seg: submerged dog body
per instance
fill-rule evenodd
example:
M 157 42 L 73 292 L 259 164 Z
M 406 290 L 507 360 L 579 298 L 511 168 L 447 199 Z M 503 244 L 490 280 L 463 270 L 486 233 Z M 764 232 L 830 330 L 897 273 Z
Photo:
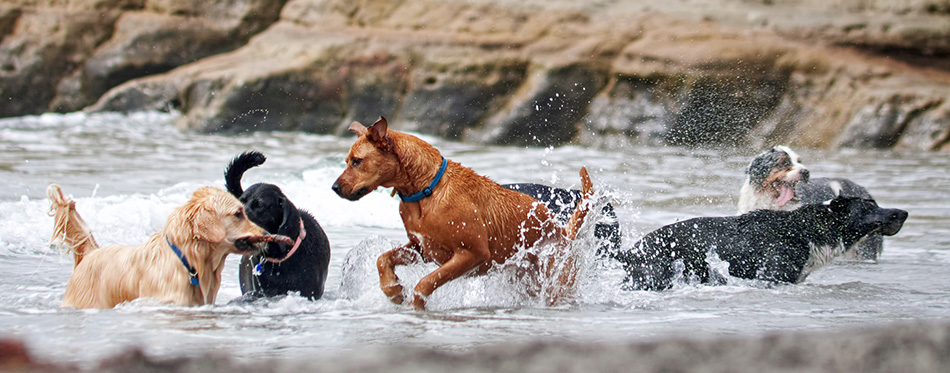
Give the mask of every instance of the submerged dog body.
M 544 204 L 561 224 L 567 224 L 574 212 L 575 208 L 583 195 L 581 190 L 570 190 L 532 183 L 515 183 L 513 184 L 501 184 L 502 187 L 526 194 Z M 597 254 L 599 256 L 618 251 L 621 247 L 621 238 L 620 225 L 613 206 L 607 202 L 601 210 L 601 214 L 609 220 L 596 223 L 594 235 L 599 243 Z
M 276 185 L 264 183 L 253 184 L 244 190 L 241 185 L 243 174 L 249 169 L 263 164 L 266 159 L 260 152 L 246 152 L 232 159 L 225 172 L 226 189 L 244 204 L 248 218 L 269 232 L 289 237 L 294 240 L 293 244 L 270 242 L 262 253 L 243 257 L 241 261 L 239 276 L 242 294 L 249 297 L 264 296 L 268 297 L 285 295 L 289 292 L 299 292 L 301 296 L 314 300 L 321 298 L 324 291 L 330 258 L 330 248 L 327 236 L 313 216 L 306 211 L 297 208 Z
M 62 306 L 81 308 L 110 308 L 120 303 L 144 297 L 187 306 L 194 306 L 214 303 L 221 281 L 221 275 L 227 254 L 242 254 L 257 251 L 257 243 L 280 238 L 265 236 L 263 230 L 245 217 L 243 207 L 238 200 L 222 190 L 210 186 L 197 189 L 186 204 L 177 208 L 169 217 L 163 229 L 150 237 L 145 243 L 135 246 L 110 246 L 99 248 L 86 224 L 75 210 L 75 202 L 63 194 L 57 185 L 51 184 L 47 191 L 55 221 L 52 241 L 60 241 L 74 256 L 74 269 L 66 288 Z
M 807 205 L 793 211 L 758 210 L 738 216 L 694 218 L 665 226 L 648 234 L 635 244 L 632 249 L 615 256 L 627 270 L 629 286 L 637 289 L 654 290 L 669 288 L 676 277 L 695 278 L 704 283 L 712 281 L 709 256 L 715 254 L 721 260 L 729 263 L 728 274 L 735 277 L 785 283 L 797 283 L 803 281 L 810 273 L 826 264 L 863 237 L 872 233 L 892 235 L 897 233 L 908 216 L 905 210 L 880 208 L 873 200 L 839 197 L 827 204 Z
M 349 128 L 359 136 L 347 156 L 347 167 L 333 185 L 333 190 L 344 199 L 357 200 L 379 187 L 392 187 L 404 200 L 398 206 L 410 243 L 380 255 L 377 262 L 382 291 L 396 304 L 404 302 L 403 290 L 394 271 L 395 266 L 411 264 L 422 260 L 439 264 L 439 268 L 421 279 L 414 289 L 411 302 L 416 309 L 424 309 L 426 299 L 437 288 L 449 281 L 467 274 L 485 274 L 493 265 L 504 263 L 520 250 L 538 244 L 550 243 L 563 250 L 569 240 L 573 239 L 587 212 L 585 203 L 576 209 L 566 229 L 560 227 L 547 208 L 528 195 L 507 189 L 461 165 L 444 159 L 437 149 L 414 136 L 389 130 L 385 118 L 381 118 L 369 129 L 355 122 Z M 546 289 L 549 302 L 555 302 L 566 294 L 574 283 L 574 265 L 568 253 L 553 254 L 545 266 L 545 279 L 556 279 L 557 287 Z M 592 194 L 589 178 L 583 170 L 585 200 Z M 559 272 L 550 260 L 566 258 Z
M 740 215 L 757 209 L 780 210 L 793 210 L 803 205 L 820 204 L 831 200 L 839 196 L 867 199 L 874 199 L 865 188 L 847 179 L 841 178 L 811 178 L 808 170 L 800 161 L 800 157 L 787 146 L 777 146 L 756 156 L 746 170 L 747 178 L 740 191 L 738 207 Z M 854 259 L 877 259 L 883 249 L 883 237 L 877 233 L 872 233 L 847 249 L 845 256 Z

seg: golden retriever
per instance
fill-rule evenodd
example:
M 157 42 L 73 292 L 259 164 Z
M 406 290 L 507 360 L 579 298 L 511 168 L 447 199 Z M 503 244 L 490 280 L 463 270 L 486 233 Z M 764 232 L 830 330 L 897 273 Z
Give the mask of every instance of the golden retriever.
M 227 192 L 213 187 L 203 187 L 196 190 L 188 201 L 170 215 L 163 229 L 138 246 L 110 246 L 99 248 L 88 227 L 75 209 L 75 202 L 64 194 L 58 185 L 52 184 L 47 189 L 47 195 L 51 202 L 51 213 L 55 221 L 52 242 L 60 242 L 74 256 L 74 269 L 63 298 L 62 306 L 80 308 L 111 308 L 120 303 L 144 297 L 154 298 L 158 301 L 188 306 L 213 304 L 221 284 L 221 275 L 227 254 L 252 254 L 258 251 L 257 244 L 268 241 L 291 242 L 288 237 L 267 235 L 264 230 L 247 219 L 242 204 Z

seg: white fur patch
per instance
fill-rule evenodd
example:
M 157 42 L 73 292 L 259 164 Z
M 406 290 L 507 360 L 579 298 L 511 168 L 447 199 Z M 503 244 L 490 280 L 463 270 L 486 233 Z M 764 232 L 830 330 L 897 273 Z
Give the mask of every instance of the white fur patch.
M 796 283 L 804 281 L 807 276 L 814 271 L 828 264 L 835 258 L 843 254 L 846 248 L 844 247 L 843 243 L 840 239 L 835 245 L 827 246 L 819 246 L 809 242 L 809 257 Z
M 836 197 L 840 195 L 843 188 L 841 184 L 837 181 L 830 181 L 828 185 L 832 189 L 833 193 Z

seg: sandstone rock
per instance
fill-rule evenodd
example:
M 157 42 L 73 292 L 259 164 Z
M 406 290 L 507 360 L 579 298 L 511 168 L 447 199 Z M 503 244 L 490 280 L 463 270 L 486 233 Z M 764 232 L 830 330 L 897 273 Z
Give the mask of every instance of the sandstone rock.
M 44 113 L 55 94 L 55 89 L 61 79 L 87 59 L 92 50 L 111 35 L 113 22 L 118 13 L 107 11 L 91 11 L 56 8 L 44 9 L 28 9 L 22 8 L 13 29 L 0 43 L 0 117 Z
M 475 142 L 505 145 L 538 146 L 560 145 L 567 143 L 573 139 L 579 131 L 578 124 L 586 113 L 592 99 L 606 83 L 606 70 L 584 64 L 574 64 L 531 72 L 519 93 L 514 95 L 506 108 L 493 117 L 488 119 Z
M 526 0 L 385 1 L 381 0 L 304 0 L 190 1 L 93 0 L 36 4 L 25 0 L 0 9 L 0 30 L 11 29 L 0 44 L 1 92 L 0 116 L 34 113 L 45 107 L 61 110 L 179 110 L 181 128 L 202 131 L 298 130 L 341 134 L 351 120 L 370 121 L 383 114 L 395 128 L 476 143 L 536 146 L 574 144 L 608 146 L 642 143 L 708 147 L 731 146 L 767 147 L 781 142 L 799 147 L 849 147 L 943 149 L 950 147 L 944 101 L 950 92 L 950 7 L 938 0 L 808 0 L 751 2 L 743 0 L 639 2 L 632 0 L 589 2 Z M 113 15 L 97 39 L 54 43 L 44 32 L 20 31 L 32 15 L 70 7 Z M 44 52 L 54 57 L 31 69 L 20 61 L 35 59 L 39 45 L 59 46 Z
M 250 37 L 277 20 L 280 9 L 286 0 L 226 1 L 189 1 L 148 1 L 145 11 L 123 13 L 116 23 L 113 38 L 97 48 L 95 52 L 84 64 L 58 85 L 57 95 L 50 105 L 51 110 L 65 112 L 80 110 L 94 103 L 108 90 L 131 79 L 159 74 L 202 58 L 234 49 L 245 44 Z
M 407 95 L 401 107 L 399 120 L 402 124 L 401 129 L 453 139 L 466 140 L 466 130 L 477 128 L 485 121 L 486 117 L 497 111 L 507 101 L 508 95 L 526 79 L 527 68 L 526 61 L 518 59 L 494 60 L 481 60 L 477 57 L 465 55 L 472 58 L 453 58 L 449 61 L 442 61 L 438 56 L 424 63 L 431 65 L 420 67 L 421 72 L 413 74 L 410 86 L 414 88 Z

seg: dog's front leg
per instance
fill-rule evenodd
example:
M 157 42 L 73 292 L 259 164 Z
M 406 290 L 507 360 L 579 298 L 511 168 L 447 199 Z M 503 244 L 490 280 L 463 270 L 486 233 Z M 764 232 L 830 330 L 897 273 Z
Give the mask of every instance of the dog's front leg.
M 485 250 L 481 251 L 465 249 L 458 249 L 450 259 L 433 272 L 423 277 L 414 289 L 414 298 L 412 304 L 415 309 L 420 310 L 425 309 L 426 300 L 436 289 L 449 281 L 460 277 L 491 259 L 486 246 Z M 478 253 L 483 251 L 484 255 Z
M 404 298 L 402 293 L 403 287 L 398 282 L 398 278 L 395 273 L 395 266 L 400 265 L 407 265 L 416 263 L 420 260 L 418 251 L 412 249 L 416 246 L 412 243 L 406 245 L 383 253 L 377 260 L 377 266 L 380 282 L 380 286 L 385 295 L 395 304 L 403 304 Z

